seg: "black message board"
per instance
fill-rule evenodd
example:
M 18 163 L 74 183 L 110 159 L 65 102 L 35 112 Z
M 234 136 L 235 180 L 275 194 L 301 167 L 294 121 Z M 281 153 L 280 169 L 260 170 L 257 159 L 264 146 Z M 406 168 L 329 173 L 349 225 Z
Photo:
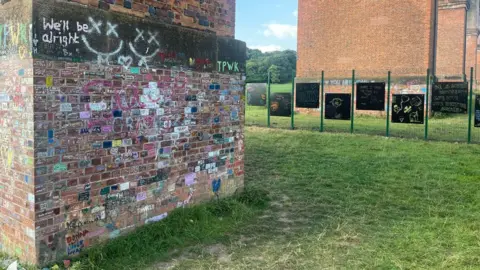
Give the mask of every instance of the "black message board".
M 476 95 L 475 102 L 475 127 L 480 127 L 480 95 Z
M 468 82 L 437 82 L 433 84 L 432 97 L 432 111 L 434 112 L 455 113 L 466 114 L 468 107 Z
M 392 122 L 397 123 L 424 124 L 424 95 L 418 94 L 407 94 L 403 95 L 399 94 L 400 95 L 393 95 L 392 108 Z
M 320 87 L 319 83 L 297 83 L 296 86 L 296 107 L 301 108 L 319 108 L 319 97 Z
M 247 90 L 247 104 L 251 106 L 265 106 L 266 104 L 266 100 L 267 84 L 265 83 L 249 83 L 246 88 Z
M 289 93 L 275 93 L 271 95 L 270 104 L 270 110 L 271 116 L 290 117 L 291 115 L 291 107 L 292 103 L 291 98 L 291 94 Z
M 342 120 L 351 120 L 351 94 L 325 94 L 325 119 Z
M 358 110 L 385 111 L 385 82 L 379 82 L 377 83 L 357 83 L 357 100 L 356 109 Z

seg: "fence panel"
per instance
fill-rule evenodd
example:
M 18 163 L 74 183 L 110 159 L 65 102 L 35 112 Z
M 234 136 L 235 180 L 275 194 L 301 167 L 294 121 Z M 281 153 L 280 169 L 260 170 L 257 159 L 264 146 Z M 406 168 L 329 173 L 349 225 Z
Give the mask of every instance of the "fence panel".
M 480 143 L 480 124 L 480 91 L 475 89 L 477 83 L 468 75 L 438 75 L 434 77 L 425 69 L 407 69 L 401 75 L 379 70 L 372 71 L 364 70 L 360 73 L 354 70 L 330 71 L 321 72 L 323 77 L 306 80 L 297 78 L 292 82 L 284 84 L 248 84 L 246 92 L 246 125 L 267 127 L 270 123 L 271 128 L 290 129 L 294 125 L 295 129 L 313 130 L 336 133 L 351 133 L 417 139 L 422 139 L 461 142 L 468 142 L 469 134 L 469 116 L 472 120 L 470 138 L 472 143 Z M 315 92 L 315 96 L 308 94 L 307 103 L 319 99 L 317 104 L 302 105 L 309 108 L 296 108 L 292 112 L 292 104 L 295 104 L 298 87 L 313 87 L 310 92 Z M 473 106 L 470 112 L 468 107 L 470 102 Z M 468 83 L 468 90 L 465 89 L 464 83 Z M 475 92 L 470 99 L 470 90 Z M 467 91 L 469 97 L 465 101 Z
M 432 83 L 431 92 L 431 101 L 429 129 L 429 140 L 436 140 L 462 142 L 467 142 L 468 136 L 468 120 L 469 122 L 468 108 L 470 85 L 464 74 L 453 75 L 437 74 Z
M 376 70 L 372 71 L 362 71 L 362 73 L 355 72 L 355 84 L 353 85 L 355 88 L 354 105 L 354 134 L 362 134 L 382 136 L 386 136 L 386 129 L 387 121 L 386 121 L 388 106 L 388 100 L 387 96 L 388 90 L 388 71 L 384 70 Z

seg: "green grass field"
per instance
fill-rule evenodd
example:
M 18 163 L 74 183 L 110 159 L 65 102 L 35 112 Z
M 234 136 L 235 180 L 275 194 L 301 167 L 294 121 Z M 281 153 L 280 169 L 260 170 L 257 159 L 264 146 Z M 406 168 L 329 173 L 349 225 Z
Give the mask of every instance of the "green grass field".
M 443 142 L 429 142 L 363 135 L 338 134 L 309 131 L 273 130 L 249 126 L 246 130 L 246 193 L 224 201 L 178 210 L 163 221 L 140 229 L 131 235 L 113 240 L 105 246 L 90 250 L 79 261 L 76 269 L 353 269 L 473 269 L 480 266 L 480 188 L 479 145 L 455 144 Z M 267 207 L 261 205 L 269 200 Z
M 272 84 L 271 87 L 271 92 L 274 93 L 279 93 L 286 92 L 290 93 L 292 89 L 292 84 L 290 83 L 286 83 L 288 84 Z

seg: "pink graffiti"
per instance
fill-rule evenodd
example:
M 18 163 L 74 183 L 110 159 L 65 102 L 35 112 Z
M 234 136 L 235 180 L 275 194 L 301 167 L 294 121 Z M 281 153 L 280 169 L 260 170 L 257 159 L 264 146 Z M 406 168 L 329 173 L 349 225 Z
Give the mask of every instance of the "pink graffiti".
M 116 106 L 122 110 L 125 111 L 129 111 L 135 108 L 145 108 L 145 104 L 144 103 L 140 101 L 139 94 L 139 90 L 137 86 L 133 85 L 127 85 L 124 91 L 119 91 L 117 88 L 115 91 L 115 96 Z M 126 106 L 124 106 L 122 98 L 122 92 L 126 92 L 130 89 L 134 90 L 133 91 L 133 101 L 127 102 L 126 97 L 125 100 Z
M 83 90 L 83 91 L 85 95 L 89 95 L 90 94 L 89 89 L 92 87 L 97 86 L 95 87 L 101 86 L 108 87 L 112 87 L 113 85 L 110 81 L 100 80 L 94 80 L 84 85 Z
M 136 129 L 139 130 L 153 128 L 155 123 L 155 117 L 151 116 L 147 116 L 137 121 L 136 125 Z

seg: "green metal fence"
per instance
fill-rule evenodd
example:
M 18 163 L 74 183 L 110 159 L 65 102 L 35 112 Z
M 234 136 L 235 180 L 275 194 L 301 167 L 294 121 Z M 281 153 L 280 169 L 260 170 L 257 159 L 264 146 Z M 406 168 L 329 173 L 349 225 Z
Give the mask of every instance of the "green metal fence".
M 363 134 L 379 136 L 444 141 L 476 143 L 480 143 L 480 128 L 474 127 L 475 113 L 475 91 L 473 81 L 474 69 L 470 68 L 468 76 L 464 74 L 457 76 L 461 81 L 468 82 L 468 106 L 467 113 L 452 114 L 448 113 L 435 113 L 431 111 L 432 93 L 432 87 L 436 82 L 453 81 L 446 76 L 441 75 L 433 76 L 429 70 L 423 70 L 424 76 L 399 76 L 389 71 L 384 72 L 384 76 L 373 77 L 354 70 L 345 71 L 343 76 L 329 76 L 328 72 L 323 72 L 317 80 L 308 80 L 319 84 L 319 100 L 320 105 L 318 109 L 299 110 L 295 108 L 295 86 L 299 81 L 294 79 L 291 83 L 282 85 L 274 85 L 268 82 L 266 84 L 266 97 L 265 106 L 252 106 L 246 105 L 246 126 L 258 126 L 274 128 L 312 130 L 320 132 Z M 423 96 L 425 110 L 423 124 L 408 124 L 392 122 L 392 103 L 395 96 L 412 92 L 412 82 L 415 84 L 413 88 L 415 93 Z M 367 115 L 362 111 L 357 110 L 356 87 L 358 82 L 385 82 L 386 101 L 385 111 L 371 115 Z M 330 94 L 350 94 L 351 100 L 350 119 L 345 121 L 325 119 L 326 96 Z M 290 93 L 290 103 L 286 103 L 291 111 L 291 117 L 280 117 L 272 115 L 272 110 L 278 109 L 278 102 L 274 100 L 276 93 Z

